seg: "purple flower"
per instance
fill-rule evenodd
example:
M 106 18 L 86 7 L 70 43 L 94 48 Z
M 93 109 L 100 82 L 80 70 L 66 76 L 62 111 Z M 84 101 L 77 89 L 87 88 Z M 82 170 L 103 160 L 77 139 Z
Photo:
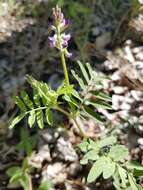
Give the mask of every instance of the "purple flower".
M 62 32 L 60 41 L 62 48 L 66 48 L 68 45 L 68 41 L 70 40 L 71 36 L 72 35 L 68 34 L 63 33 Z M 60 49 L 60 44 L 59 46 L 57 34 L 53 34 L 55 35 L 51 37 L 49 37 L 49 44 L 51 48 L 55 47 L 59 49 Z
M 71 53 L 67 51 L 69 50 L 65 49 L 65 56 L 69 58 L 73 57 L 72 56 L 72 53 Z
M 49 39 L 49 45 L 51 48 L 56 47 L 57 39 L 57 34 L 53 34 L 55 35 L 52 37 L 47 38 Z
M 62 35 L 61 33 L 61 41 L 62 47 L 67 47 L 68 45 L 68 41 L 70 40 L 71 36 L 72 35 L 63 33 Z
M 55 31 L 56 29 L 56 27 L 54 25 L 50 24 L 49 27 L 50 30 Z
M 62 32 L 69 26 L 70 22 L 69 20 L 64 18 L 64 14 L 62 13 L 61 8 L 60 9 L 57 5 L 56 8 L 53 9 L 53 13 L 54 23 L 53 25 L 50 25 L 50 29 L 54 31 L 55 34 L 53 36 L 49 37 L 49 44 L 51 48 L 55 47 L 65 54 L 66 57 L 71 57 L 72 55 L 72 53 L 68 52 L 67 47 L 68 47 L 68 43 L 71 37 L 71 35 L 70 34 L 66 34 Z
M 61 31 L 65 30 L 69 25 L 70 23 L 71 22 L 67 19 L 63 19 L 59 26 L 60 26 Z

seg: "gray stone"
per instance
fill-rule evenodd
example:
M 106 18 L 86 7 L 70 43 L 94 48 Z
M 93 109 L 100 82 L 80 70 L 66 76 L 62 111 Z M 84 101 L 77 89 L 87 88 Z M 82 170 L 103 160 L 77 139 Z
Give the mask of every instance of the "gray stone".
M 70 141 L 67 139 L 63 137 L 60 137 L 57 142 L 56 146 L 56 150 L 55 152 L 58 157 L 63 160 L 66 161 L 74 162 L 78 160 L 78 156 L 75 151 Z

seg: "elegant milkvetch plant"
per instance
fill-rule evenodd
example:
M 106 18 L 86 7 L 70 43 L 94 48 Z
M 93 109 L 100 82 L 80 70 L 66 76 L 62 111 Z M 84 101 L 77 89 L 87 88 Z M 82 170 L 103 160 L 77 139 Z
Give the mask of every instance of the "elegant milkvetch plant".
M 77 116 L 83 119 L 92 118 L 97 122 L 102 124 L 106 121 L 104 116 L 99 112 L 102 109 L 112 109 L 111 104 L 111 98 L 107 95 L 99 90 L 105 77 L 92 69 L 89 63 L 83 65 L 79 60 L 77 63 L 79 67 L 79 71 L 78 75 L 74 70 L 71 71 L 72 75 L 79 85 L 78 92 L 74 86 L 75 85 L 70 84 L 68 72 L 66 64 L 66 58 L 70 58 L 73 54 L 68 51 L 68 43 L 72 35 L 65 33 L 65 29 L 69 26 L 70 21 L 65 18 L 60 8 L 58 6 L 53 9 L 53 23 L 50 27 L 52 34 L 49 38 L 49 44 L 51 48 L 56 48 L 60 53 L 61 61 L 63 69 L 65 79 L 59 87 L 55 90 L 51 89 L 51 87 L 46 83 L 39 81 L 28 75 L 27 78 L 28 83 L 32 86 L 33 94 L 32 99 L 25 90 L 20 93 L 20 97 L 16 96 L 15 101 L 20 110 L 20 114 L 16 117 L 15 117 L 11 123 L 10 128 L 12 128 L 18 123 L 25 117 L 28 117 L 28 121 L 29 127 L 33 127 L 36 122 L 40 129 L 43 129 L 46 120 L 48 124 L 52 126 L 54 122 L 53 111 L 57 111 L 65 115 L 65 116 L 73 121 L 79 130 L 80 136 L 86 140 L 79 145 L 80 149 L 86 154 L 80 164 L 88 164 L 88 162 L 93 163 L 93 165 L 89 173 L 88 178 L 88 182 L 92 182 L 98 178 L 102 174 L 104 179 L 111 178 L 111 176 L 114 180 L 114 185 L 117 190 L 124 190 L 128 188 L 128 190 L 141 190 L 140 186 L 136 184 L 135 178 L 133 176 L 134 170 L 138 171 L 143 171 L 142 166 L 136 166 L 128 165 L 124 162 L 126 157 L 128 153 L 127 149 L 121 145 L 117 145 L 117 141 L 115 137 L 111 137 L 95 142 L 90 139 L 88 139 L 86 134 L 80 126 L 77 121 Z
M 78 83 L 82 91 L 77 91 L 74 86 L 70 84 L 69 79 L 66 63 L 66 57 L 69 58 L 73 55 L 68 50 L 68 43 L 71 37 L 71 34 L 65 34 L 65 30 L 69 25 L 70 21 L 65 18 L 60 8 L 58 6 L 53 9 L 53 23 L 50 27 L 51 31 L 55 33 L 49 37 L 49 44 L 51 48 L 55 48 L 59 50 L 65 79 L 61 85 L 57 90 L 52 90 L 46 83 L 38 81 L 31 76 L 27 76 L 27 80 L 30 84 L 33 90 L 33 101 L 25 91 L 20 92 L 20 97 L 16 96 L 15 99 L 15 103 L 19 106 L 21 113 L 11 122 L 10 128 L 12 128 L 26 116 L 28 116 L 28 123 L 30 127 L 34 126 L 36 120 L 38 125 L 41 129 L 44 127 L 44 121 L 43 117 L 45 114 L 48 125 L 53 125 L 53 110 L 59 111 L 65 115 L 70 119 L 72 119 L 78 128 L 81 136 L 86 138 L 86 135 L 77 122 L 76 118 L 79 117 L 85 118 L 90 117 L 94 118 L 98 122 L 102 123 L 104 120 L 103 116 L 96 112 L 98 108 L 111 109 L 110 103 L 112 99 L 105 94 L 100 92 L 95 88 L 102 84 L 102 80 L 103 76 L 99 76 L 91 67 L 89 63 L 86 63 L 85 66 L 79 61 L 78 62 L 79 67 L 82 74 L 82 78 L 72 70 L 72 74 Z M 93 99 L 90 97 L 94 97 Z

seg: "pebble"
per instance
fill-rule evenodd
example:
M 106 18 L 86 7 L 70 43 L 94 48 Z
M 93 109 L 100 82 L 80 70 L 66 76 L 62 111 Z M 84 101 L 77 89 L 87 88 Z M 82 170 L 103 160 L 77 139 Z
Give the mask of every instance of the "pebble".
M 33 152 L 31 156 L 28 161 L 29 165 L 30 165 L 36 168 L 42 168 L 42 164 L 44 160 L 45 162 L 45 160 L 49 162 L 51 161 L 51 159 L 50 150 L 48 145 L 45 145 L 41 146 L 38 152 L 38 153 Z
M 133 98 L 137 101 L 139 101 L 143 99 L 143 92 L 141 91 L 131 90 L 130 92 Z
M 115 94 L 121 94 L 125 93 L 126 90 L 127 92 L 128 88 L 129 87 L 116 86 L 112 88 L 114 89 L 113 90 Z
M 102 53 L 105 49 L 105 48 L 111 41 L 111 33 L 110 32 L 106 32 L 104 33 L 98 37 L 97 37 L 95 42 L 96 50 L 97 50 Z
M 128 61 L 132 63 L 135 62 L 135 58 L 134 57 L 131 49 L 130 46 L 126 46 L 124 49 L 125 53 L 126 53 L 125 57 Z
M 66 165 L 61 162 L 56 162 L 52 164 L 49 164 L 47 167 L 47 168 L 42 171 L 42 180 L 45 181 L 52 180 L 52 183 L 55 184 L 64 183 L 64 182 L 67 178 Z
M 53 129 L 49 128 L 47 129 L 43 129 L 45 130 L 40 131 L 40 135 L 43 139 L 44 141 L 45 139 L 45 142 L 49 143 L 47 144 L 51 143 L 55 143 L 59 135 L 58 131 L 57 130 L 52 128 Z
M 60 137 L 57 141 L 56 147 L 56 151 L 55 152 L 59 158 L 65 161 L 74 162 L 78 160 L 78 156 L 75 151 L 70 141 L 67 139 L 63 137 Z
M 68 170 L 69 170 L 69 175 L 72 176 L 76 176 L 78 173 L 79 172 L 81 171 L 82 167 L 80 163 L 78 162 L 73 162 L 75 163 L 71 163 Z
M 139 125 L 138 123 L 135 127 L 136 132 L 140 135 L 143 135 L 143 124 Z
M 137 141 L 141 149 L 143 150 L 143 138 L 139 138 Z

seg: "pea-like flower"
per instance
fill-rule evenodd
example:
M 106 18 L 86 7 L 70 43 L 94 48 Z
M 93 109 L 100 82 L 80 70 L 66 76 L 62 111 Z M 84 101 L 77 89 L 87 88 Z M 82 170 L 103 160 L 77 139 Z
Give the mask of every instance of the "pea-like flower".
M 70 40 L 71 36 L 72 35 L 68 34 L 62 33 L 60 37 L 60 41 L 59 43 L 58 35 L 56 34 L 53 35 L 55 36 L 49 37 L 49 44 L 51 48 L 55 47 L 60 50 L 62 48 L 64 52 L 66 57 L 70 58 L 72 55 L 72 53 L 69 53 L 67 49 L 68 45 L 68 41 Z
M 55 47 L 59 49 L 68 47 L 68 41 L 70 40 L 71 36 L 72 35 L 68 34 L 63 33 L 62 35 L 61 33 L 60 39 L 58 39 L 58 35 L 56 34 L 55 33 L 53 37 L 49 37 L 49 43 L 50 47 Z
M 48 37 L 49 41 L 49 44 L 51 48 L 56 47 L 57 47 L 56 43 L 57 45 L 57 34 L 53 34 L 55 35 L 52 37 Z
M 64 18 L 64 14 L 62 13 L 61 8 L 60 9 L 57 5 L 57 7 L 53 9 L 53 18 L 54 20 L 53 25 L 50 26 L 50 29 L 54 31 L 55 34 L 53 36 L 49 37 L 49 44 L 51 48 L 55 47 L 61 51 L 62 52 L 63 52 L 66 57 L 71 57 L 72 55 L 72 53 L 69 53 L 67 49 L 69 40 L 70 40 L 71 36 L 70 34 L 66 34 L 62 32 L 68 27 L 70 22 L 69 20 Z
M 67 27 L 68 29 L 69 24 L 70 26 L 70 21 L 67 19 L 63 19 L 62 22 L 61 21 L 58 25 L 58 29 L 59 27 L 61 32 L 65 30 Z M 56 31 L 57 27 L 56 29 L 56 26 L 52 25 L 51 24 L 49 28 L 54 31 Z
M 68 19 L 63 19 L 63 20 L 60 24 L 61 31 L 63 31 L 69 26 L 70 22 Z
M 62 35 L 61 33 L 61 43 L 63 48 L 68 46 L 68 41 L 70 40 L 71 36 L 72 35 L 68 34 L 63 33 Z

